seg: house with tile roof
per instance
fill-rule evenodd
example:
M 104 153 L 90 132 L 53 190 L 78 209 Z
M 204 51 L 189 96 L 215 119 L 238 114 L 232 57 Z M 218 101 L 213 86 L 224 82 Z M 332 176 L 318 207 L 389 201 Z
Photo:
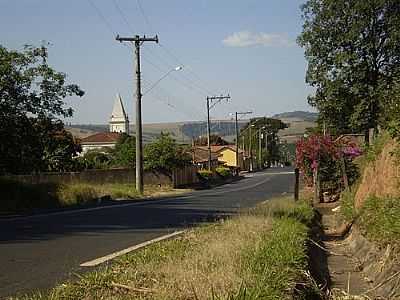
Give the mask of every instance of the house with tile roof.
M 211 153 L 216 156 L 220 164 L 224 164 L 225 166 L 232 167 L 239 167 L 243 168 L 243 151 L 239 149 L 239 160 L 240 161 L 236 162 L 236 146 L 234 145 L 211 145 Z M 206 146 L 199 146 L 195 147 L 195 153 L 197 150 L 197 152 L 201 151 L 206 152 L 206 155 L 208 155 L 208 147 Z M 208 156 L 206 156 L 207 158 L 208 160 Z

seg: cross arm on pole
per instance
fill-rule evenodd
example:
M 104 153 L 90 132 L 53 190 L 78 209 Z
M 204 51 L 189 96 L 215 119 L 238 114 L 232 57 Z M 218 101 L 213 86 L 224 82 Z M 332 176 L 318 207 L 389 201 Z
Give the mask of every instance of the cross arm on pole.
M 149 41 L 158 43 L 159 41 L 158 36 L 150 37 L 150 38 L 145 36 L 145 35 L 141 37 L 138 35 L 137 35 L 133 37 L 121 37 L 118 35 L 117 34 L 116 39 L 117 41 L 122 42 L 126 41 L 135 42 L 145 42 Z

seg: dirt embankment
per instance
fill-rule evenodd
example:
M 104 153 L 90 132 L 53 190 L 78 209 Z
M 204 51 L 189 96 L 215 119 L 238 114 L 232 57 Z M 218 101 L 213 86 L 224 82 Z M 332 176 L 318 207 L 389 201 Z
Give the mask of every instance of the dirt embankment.
M 354 197 L 354 217 L 352 221 L 344 222 L 340 209 L 341 203 L 323 203 L 316 207 L 322 215 L 321 221 L 323 229 L 321 245 L 327 256 L 327 274 L 330 284 L 328 291 L 328 299 L 400 299 L 400 258 L 399 243 L 397 239 L 396 228 L 400 228 L 399 221 L 398 208 L 392 207 L 394 201 L 400 201 L 400 182 L 398 177 L 399 171 L 397 158 L 394 154 L 398 146 L 397 142 L 389 141 L 381 150 L 374 155 L 375 159 L 368 162 L 364 168 L 361 180 Z M 379 203 L 375 206 L 371 206 L 371 198 Z M 389 230 L 391 234 L 386 234 Z
M 360 209 L 365 201 L 369 196 L 375 196 L 380 198 L 393 197 L 400 197 L 399 178 L 398 179 L 399 169 L 395 162 L 395 157 L 393 154 L 396 149 L 396 141 L 391 141 L 386 144 L 382 151 L 378 156 L 375 161 L 368 163 L 364 170 L 361 183 L 358 188 L 355 198 L 355 208 Z

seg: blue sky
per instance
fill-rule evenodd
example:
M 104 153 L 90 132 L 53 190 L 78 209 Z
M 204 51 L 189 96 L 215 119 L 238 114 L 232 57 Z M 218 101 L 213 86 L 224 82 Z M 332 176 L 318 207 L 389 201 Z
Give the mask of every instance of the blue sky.
M 139 0 L 0 0 L 0 44 L 8 48 L 21 49 L 24 44 L 41 45 L 43 39 L 50 43 L 49 62 L 56 70 L 67 73 L 69 82 L 77 83 L 87 92 L 83 98 L 70 98 L 66 100 L 75 110 L 75 116 L 66 122 L 99 124 L 108 122 L 116 92 L 121 94 L 131 121 L 134 120 L 133 96 L 134 92 L 133 69 L 133 52 L 130 48 L 115 41 L 115 33 L 128 37 L 134 34 L 159 35 L 160 44 L 146 43 L 142 48 L 143 92 L 166 73 L 175 67 L 183 64 L 184 68 L 180 71 L 174 71 L 143 97 L 143 120 L 147 123 L 205 119 L 205 100 L 207 95 L 230 93 L 231 102 L 218 104 L 211 113 L 212 119 L 228 119 L 230 112 L 252 110 L 255 116 L 269 116 L 280 112 L 298 110 L 310 110 L 306 100 L 308 94 L 312 91 L 304 82 L 306 63 L 302 49 L 296 45 L 295 40 L 301 29 L 302 24 L 300 6 L 304 1 L 300 0 Z

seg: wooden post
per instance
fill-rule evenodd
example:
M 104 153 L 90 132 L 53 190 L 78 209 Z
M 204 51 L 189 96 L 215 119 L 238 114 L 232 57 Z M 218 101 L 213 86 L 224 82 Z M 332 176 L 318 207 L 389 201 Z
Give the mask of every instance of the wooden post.
M 294 200 L 297 201 L 299 200 L 299 169 L 297 168 L 295 168 L 295 178 L 294 195 Z
M 314 170 L 313 178 L 314 192 L 314 196 L 313 203 L 314 205 L 320 203 L 320 187 L 318 167 Z
M 345 189 L 347 190 L 349 187 L 348 179 L 346 171 L 345 161 L 343 155 L 340 160 L 342 175 L 343 180 Z

